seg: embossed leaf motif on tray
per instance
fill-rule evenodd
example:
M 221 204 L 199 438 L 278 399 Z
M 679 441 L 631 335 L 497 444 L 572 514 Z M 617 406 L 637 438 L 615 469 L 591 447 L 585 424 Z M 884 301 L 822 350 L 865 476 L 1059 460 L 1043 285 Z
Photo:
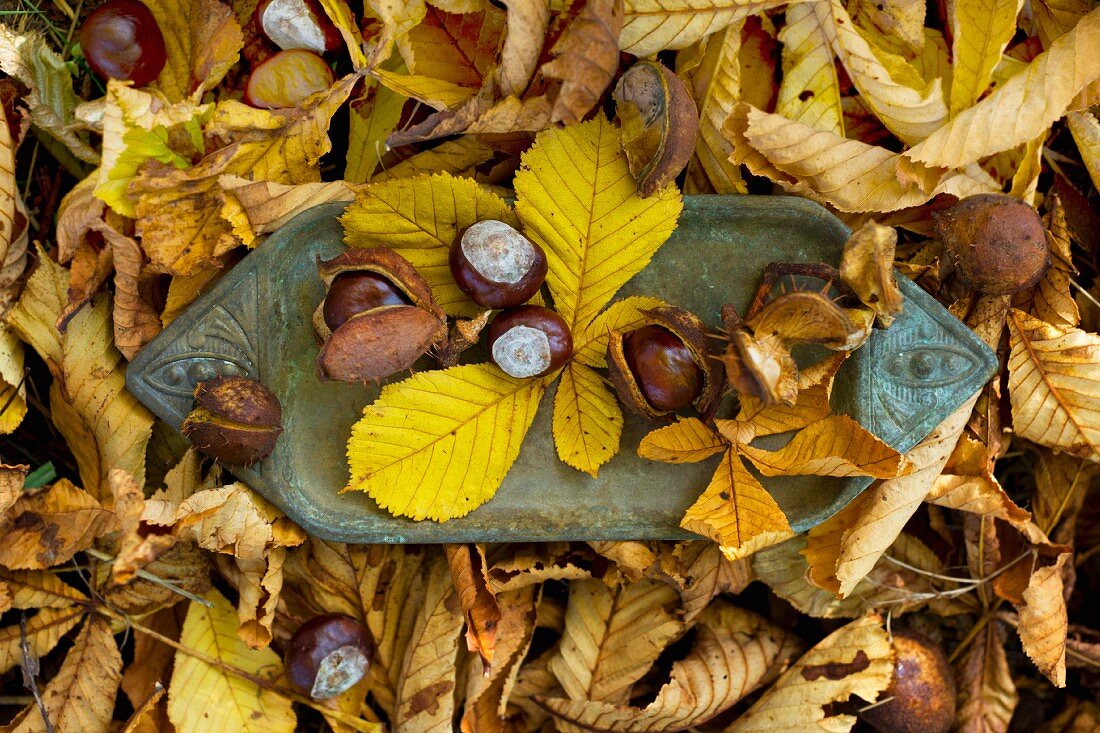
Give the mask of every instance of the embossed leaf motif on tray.
M 140 353 L 127 374 L 129 388 L 161 417 L 177 428 L 189 409 L 192 384 L 215 374 L 243 373 L 259 379 L 275 391 L 283 404 L 286 431 L 272 457 L 250 468 L 232 470 L 312 534 L 328 539 L 356 542 L 438 542 L 579 539 L 692 538 L 678 526 L 682 515 L 708 484 L 718 457 L 690 465 L 657 464 L 638 458 L 633 450 L 654 425 L 626 417 L 620 453 L 593 479 L 559 462 L 551 434 L 552 393 L 545 397 L 518 458 L 494 498 L 466 516 L 440 524 L 392 517 L 365 495 L 339 492 L 348 479 L 344 453 L 350 428 L 378 390 L 359 385 L 318 382 L 313 371 L 317 347 L 308 319 L 323 295 L 313 262 L 343 251 L 342 204 L 327 204 L 303 213 L 276 232 Z M 623 288 L 618 297 L 645 294 L 688 308 L 713 324 L 724 301 L 744 310 L 767 261 L 835 263 L 850 232 L 817 204 L 791 197 L 687 196 L 677 230 L 649 264 Z M 888 331 L 877 330 L 838 373 L 832 399 L 833 412 L 847 413 L 898 451 L 907 451 L 991 377 L 995 369 L 994 355 L 971 332 L 917 286 L 899 276 L 906 307 Z M 813 526 L 845 506 L 870 480 L 781 476 L 762 481 L 798 532 Z

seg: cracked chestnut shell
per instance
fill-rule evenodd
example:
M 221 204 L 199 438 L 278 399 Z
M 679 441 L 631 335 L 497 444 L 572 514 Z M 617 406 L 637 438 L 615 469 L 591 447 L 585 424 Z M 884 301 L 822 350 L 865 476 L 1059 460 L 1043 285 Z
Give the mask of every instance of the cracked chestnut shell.
M 1007 295 L 1035 286 L 1052 263 L 1045 229 L 1037 211 L 1029 205 L 1005 194 L 982 194 L 963 199 L 945 211 L 932 214 L 935 230 L 955 266 L 960 280 L 969 287 L 988 295 Z
M 632 412 L 654 420 L 691 405 L 703 413 L 717 397 L 721 385 L 721 374 L 718 362 L 708 356 L 705 342 L 704 325 L 694 314 L 673 305 L 643 312 L 648 324 L 628 332 L 612 331 L 609 338 L 607 357 L 610 378 L 621 401 Z
M 909 630 L 893 630 L 893 644 L 895 652 L 894 676 L 889 686 L 880 697 L 893 699 L 863 712 L 860 717 L 874 728 L 885 733 L 947 733 L 955 723 L 956 703 L 956 688 L 952 670 L 940 645 L 922 634 Z
M 548 268 L 547 258 L 541 248 L 507 223 L 495 220 L 485 220 L 471 225 L 456 236 L 449 253 L 449 266 L 457 286 L 477 304 L 485 308 L 495 309 L 519 306 L 534 296 L 545 280 Z
M 343 614 L 331 613 L 314 617 L 303 624 L 290 639 L 284 658 L 284 670 L 287 680 L 294 689 L 317 700 L 331 699 L 350 689 L 363 679 L 374 659 L 375 645 L 369 630 L 357 619 Z
M 253 379 L 237 376 L 213 378 L 199 383 L 194 390 L 195 406 L 184 421 L 181 431 L 200 451 L 222 462 L 238 465 L 250 465 L 270 455 L 281 432 L 281 407 L 277 398 L 268 388 Z
M 323 381 L 333 380 L 355 382 L 375 381 L 408 369 L 431 348 L 447 337 L 446 316 L 433 297 L 430 286 L 408 261 L 389 248 L 378 247 L 369 249 L 352 249 L 332 259 L 318 263 L 320 276 L 326 286 L 326 297 L 314 313 L 313 324 L 323 344 L 317 358 L 318 377 Z M 385 291 L 402 303 L 394 303 L 392 299 L 379 301 L 363 296 L 364 289 L 350 286 L 352 275 L 369 275 L 383 282 L 374 292 Z
M 563 318 L 550 308 L 534 305 L 526 305 L 500 312 L 490 324 L 488 332 L 488 346 L 493 362 L 507 374 L 515 378 L 543 377 L 555 372 L 563 366 L 572 354 L 573 346 L 572 336 Z

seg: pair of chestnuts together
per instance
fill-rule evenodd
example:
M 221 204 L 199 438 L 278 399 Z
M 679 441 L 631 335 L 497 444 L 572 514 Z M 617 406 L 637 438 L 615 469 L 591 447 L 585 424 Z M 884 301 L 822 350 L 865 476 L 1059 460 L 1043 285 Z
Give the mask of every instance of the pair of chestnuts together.
M 318 361 L 321 378 L 354 381 L 379 379 L 412 366 L 413 361 L 446 336 L 445 319 L 427 284 L 406 260 L 386 248 L 351 250 L 318 266 L 329 289 L 313 321 L 324 342 Z M 455 284 L 483 309 L 501 309 L 488 326 L 487 348 L 493 362 L 513 378 L 536 378 L 550 375 L 563 367 L 573 353 L 573 339 L 567 322 L 551 308 L 526 303 L 538 293 L 548 274 L 548 260 L 543 249 L 505 222 L 487 219 L 460 231 L 449 249 L 449 265 Z M 609 359 L 612 382 L 629 408 L 653 418 L 696 403 L 710 380 L 704 369 L 707 362 L 701 341 L 703 324 L 685 311 L 668 307 L 652 314 L 652 323 L 623 334 L 612 334 Z

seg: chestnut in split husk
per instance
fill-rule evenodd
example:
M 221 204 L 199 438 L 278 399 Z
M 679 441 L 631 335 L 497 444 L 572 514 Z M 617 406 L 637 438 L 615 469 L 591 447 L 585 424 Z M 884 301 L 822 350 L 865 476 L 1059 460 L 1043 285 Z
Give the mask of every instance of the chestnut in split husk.
M 222 462 L 238 465 L 250 465 L 270 455 L 281 432 L 281 407 L 277 398 L 269 389 L 255 380 L 239 376 L 219 377 L 201 382 L 195 387 L 194 396 L 196 405 L 184 421 L 181 431 L 200 451 Z
M 388 248 L 377 247 L 369 249 L 352 249 L 332 259 L 318 264 L 320 275 L 327 288 L 325 300 L 318 306 L 313 319 L 314 326 L 323 343 L 317 361 L 319 379 L 361 382 L 378 380 L 409 368 L 433 346 L 443 341 L 447 335 L 445 314 L 435 300 L 428 284 L 407 260 Z
M 493 362 L 506 373 L 515 378 L 544 377 L 561 368 L 572 354 L 573 346 L 572 336 L 563 318 L 551 309 L 535 305 L 526 305 L 500 312 L 490 324 L 488 334 L 488 345 Z
M 337 50 L 343 45 L 339 31 L 329 18 L 317 0 L 262 0 L 257 5 L 254 12 L 257 27 L 266 38 L 282 50 L 305 49 L 320 54 Z
M 242 101 L 252 107 L 267 109 L 277 109 L 297 106 L 312 94 L 328 89 L 335 81 L 331 67 L 318 55 L 312 51 L 301 49 L 292 49 L 274 54 L 256 67 L 248 79 Z
M 1052 263 L 1045 229 L 1037 211 L 1029 205 L 1005 194 L 980 194 L 963 199 L 948 209 L 932 215 L 936 232 L 964 284 L 986 295 L 1007 295 L 1035 286 Z
M 947 733 L 955 723 L 956 701 L 956 688 L 952 670 L 940 645 L 924 635 L 910 630 L 893 630 L 893 645 L 896 654 L 893 679 L 888 688 L 881 694 L 882 699 L 893 698 L 888 701 L 864 711 L 860 716 L 866 723 L 885 733 Z
M 670 306 L 643 312 L 649 323 L 630 332 L 614 331 L 610 334 L 607 357 L 610 378 L 621 401 L 632 412 L 655 420 L 692 404 L 702 413 L 715 401 L 721 386 L 721 374 L 718 362 L 707 355 L 705 340 L 704 325 L 694 314 L 680 308 Z
M 375 655 L 375 645 L 369 630 L 355 618 L 340 613 L 332 613 L 314 617 L 302 625 L 291 638 L 284 659 L 284 672 L 292 688 L 316 700 L 326 700 L 337 696 L 355 686 L 367 673 Z
M 531 298 L 540 288 L 546 277 L 548 266 L 545 254 L 541 248 L 507 223 L 494 220 L 487 220 L 475 223 L 458 234 L 450 248 L 449 265 L 456 284 L 477 304 L 485 308 L 495 309 L 519 306 Z
M 131 81 L 138 86 L 143 86 L 155 80 L 166 63 L 166 51 L 162 33 L 151 11 L 138 0 L 111 0 L 91 12 L 78 32 L 81 50 L 91 69 L 101 78 Z

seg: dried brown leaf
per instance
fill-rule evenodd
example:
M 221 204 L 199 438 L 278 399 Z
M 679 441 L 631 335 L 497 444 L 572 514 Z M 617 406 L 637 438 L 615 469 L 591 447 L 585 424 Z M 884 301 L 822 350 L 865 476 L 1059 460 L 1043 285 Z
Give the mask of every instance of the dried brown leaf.
M 958 730 L 962 733 L 1005 733 L 1018 701 L 1018 697 L 1005 653 L 1005 631 L 1000 624 L 993 622 L 980 631 L 971 646 L 957 664 L 957 674 L 959 682 Z
M 892 227 L 882 226 L 870 219 L 866 224 L 854 231 L 847 242 L 841 259 L 840 274 L 843 281 L 853 290 L 860 301 L 873 310 L 880 326 L 888 327 L 903 308 L 903 296 L 898 288 L 893 269 L 898 232 Z
M 911 468 L 907 459 L 846 415 L 838 414 L 821 419 L 800 430 L 784 447 L 771 451 L 744 444 L 738 449 L 766 476 L 789 475 L 856 476 L 870 476 L 887 479 L 907 475 Z
M 563 81 L 554 103 L 551 118 L 552 123 L 574 124 L 581 121 L 596 104 L 612 80 L 619 65 L 618 37 L 623 23 L 622 0 L 587 0 L 580 12 L 570 23 L 550 51 L 553 60 L 543 65 L 541 71 L 545 76 Z
M 22 646 L 25 638 L 27 647 L 32 658 L 40 658 L 49 652 L 60 642 L 61 638 L 77 625 L 86 612 L 82 606 L 71 606 L 60 608 L 44 608 L 26 622 L 25 629 L 21 629 L 19 622 L 0 629 L 0 675 L 23 663 L 23 655 Z
M 12 465 L 0 464 L 0 515 L 5 514 L 9 508 L 15 504 L 24 492 L 24 480 L 29 471 L 30 467 L 22 464 Z
M 65 562 L 78 552 L 90 546 L 100 536 L 117 528 L 117 519 L 111 511 L 103 507 L 89 494 L 65 479 L 61 479 L 48 488 L 34 493 L 27 493 L 17 501 L 0 520 L 0 564 L 12 569 L 42 569 Z
M 457 592 L 465 618 L 467 648 L 482 658 L 486 671 L 492 668 L 498 627 L 501 621 L 501 612 L 494 593 L 489 587 L 485 573 L 484 550 L 471 544 L 446 544 L 444 548 L 451 574 L 452 582 Z

